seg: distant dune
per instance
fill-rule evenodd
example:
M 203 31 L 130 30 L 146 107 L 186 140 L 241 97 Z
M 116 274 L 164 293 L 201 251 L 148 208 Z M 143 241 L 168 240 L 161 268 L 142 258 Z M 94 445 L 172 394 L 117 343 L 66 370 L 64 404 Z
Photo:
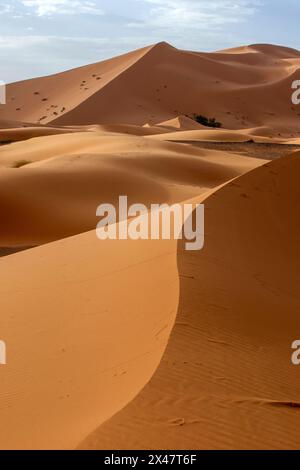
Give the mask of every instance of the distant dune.
M 299 411 L 300 376 L 297 367 L 291 365 L 291 348 L 299 326 L 299 255 L 300 227 L 297 210 L 300 199 L 300 108 L 291 104 L 291 81 L 299 79 L 300 51 L 278 46 L 253 45 L 211 53 L 183 51 L 163 42 L 105 61 L 51 76 L 9 84 L 6 105 L 0 107 L 0 337 L 7 342 L 8 364 L 0 368 L 0 449 L 297 449 L 300 438 Z M 117 204 L 120 195 L 127 195 L 130 203 L 205 203 L 205 247 L 199 252 L 185 252 L 182 240 L 98 240 L 96 236 L 96 209 L 100 203 Z M 195 114 L 221 122 L 222 128 L 207 127 L 196 121 Z
M 292 105 L 290 97 L 292 80 L 299 78 L 297 72 L 300 62 L 300 51 L 277 46 L 255 45 L 242 48 L 214 53 L 198 53 L 179 50 L 166 43 L 160 43 L 110 60 L 51 76 L 8 85 L 8 103 L 4 111 L 6 119 L 46 124 L 69 125 L 97 124 L 102 123 L 155 124 L 174 119 L 181 115 L 191 116 L 195 113 L 217 118 L 225 128 L 234 129 L 268 126 L 274 134 L 282 133 L 287 135 L 300 130 L 295 124 L 297 117 L 297 110 Z

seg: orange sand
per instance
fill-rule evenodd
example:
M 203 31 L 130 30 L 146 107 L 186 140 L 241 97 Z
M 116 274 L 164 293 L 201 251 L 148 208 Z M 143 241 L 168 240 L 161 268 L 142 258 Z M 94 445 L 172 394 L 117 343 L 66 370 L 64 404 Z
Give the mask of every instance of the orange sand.
M 299 335 L 299 289 L 300 225 L 298 220 L 300 151 L 270 162 L 277 142 L 289 151 L 289 144 L 300 145 L 299 109 L 291 104 L 291 86 L 300 65 L 300 51 L 276 46 L 254 45 L 213 53 L 183 52 L 163 42 L 102 62 L 52 76 L 15 83 L 8 86 L 8 105 L 0 108 L 0 146 L 0 322 L 0 340 L 7 342 L 7 366 L 0 365 L 0 449 L 297 449 L 300 441 L 299 403 L 300 369 L 291 365 L 291 344 Z M 204 202 L 206 215 L 205 248 L 198 252 L 185 252 L 183 242 L 155 240 L 99 241 L 96 237 L 96 207 L 103 202 L 116 204 L 122 194 L 128 195 L 129 203 L 165 203 Z M 194 113 L 216 118 L 223 123 L 222 129 L 205 128 L 192 119 Z M 217 144 L 252 145 L 263 144 L 254 147 L 251 153 L 217 149 Z M 33 248 L 7 256 L 12 249 Z M 200 142 L 216 146 L 206 150 Z

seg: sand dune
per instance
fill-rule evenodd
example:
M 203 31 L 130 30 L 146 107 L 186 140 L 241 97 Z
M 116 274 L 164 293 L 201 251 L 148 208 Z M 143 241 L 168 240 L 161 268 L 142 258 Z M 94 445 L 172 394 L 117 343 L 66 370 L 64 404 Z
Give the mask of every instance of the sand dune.
M 266 142 L 264 143 L 272 142 L 269 138 L 247 134 L 240 131 L 218 130 L 209 129 L 205 128 L 200 130 L 185 130 L 174 132 L 170 132 L 166 134 L 158 134 L 150 136 L 156 140 L 179 141 L 199 141 L 234 142 L 249 142 L 250 139 L 256 142 Z
M 290 364 L 290 345 L 299 324 L 298 316 L 300 301 L 298 293 L 299 277 L 299 251 L 300 225 L 295 213 L 294 202 L 300 198 L 298 179 L 300 168 L 299 153 L 257 169 L 227 185 L 205 200 L 207 219 L 205 250 L 194 253 L 185 251 L 179 245 L 177 257 L 180 282 L 180 299 L 176 322 L 163 358 L 154 376 L 137 398 L 85 440 L 81 447 L 85 449 L 175 449 L 222 449 L 226 448 L 247 449 L 298 449 L 300 434 L 298 410 L 300 386 L 298 370 Z
M 8 105 L 0 107 L 0 338 L 7 342 L 8 364 L 0 368 L 0 449 L 268 449 L 298 448 L 300 435 L 298 408 L 300 385 L 298 369 L 291 365 L 291 342 L 296 339 L 299 322 L 299 255 L 300 227 L 298 219 L 300 158 L 300 112 L 291 102 L 291 82 L 299 77 L 300 51 L 272 45 L 253 45 L 212 53 L 181 51 L 163 42 L 108 60 L 51 76 L 10 84 L 7 91 Z M 204 202 L 206 215 L 205 248 L 198 252 L 186 252 L 180 240 L 99 241 L 96 236 L 96 207 L 103 202 L 117 204 L 120 195 L 128 195 L 129 204 Z M 204 127 L 194 120 L 194 112 L 222 122 L 222 129 Z
M 73 132 L 69 129 L 50 127 L 29 127 L 29 126 L 25 128 L 18 128 L 0 129 L 0 141 L 2 144 L 21 141 L 28 140 L 37 137 L 42 136 L 64 134 Z
M 0 144 L 3 144 L 28 140 L 36 137 L 83 132 L 94 132 L 101 133 L 105 135 L 114 133 L 119 134 L 142 136 L 164 134 L 171 131 L 159 126 L 147 126 L 149 127 L 130 125 L 98 125 L 76 126 L 46 126 L 38 125 L 40 126 L 27 125 L 20 127 L 16 127 L 16 123 L 6 124 L 2 129 L 0 124 Z
M 18 121 L 13 121 L 6 119 L 0 119 L 0 129 L 19 128 L 30 126 L 30 124 Z M 4 109 L 2 106 L 1 111 L 5 110 Z
M 75 108 L 81 103 L 86 100 L 100 90 L 106 87 L 109 82 L 112 81 L 125 70 L 129 68 L 145 54 L 152 47 L 148 47 L 119 57 L 99 63 L 47 77 L 40 78 L 19 82 L 7 86 L 7 103 L 4 110 L 5 116 L 14 116 L 16 120 L 28 120 L 28 122 L 36 122 L 44 124 L 54 121 L 58 116 L 62 115 Z M 79 125 L 85 124 L 86 119 L 81 119 Z M 96 120 L 89 123 L 93 124 L 98 122 L 97 118 Z
M 1 291 L 0 299 L 1 311 L 1 333 L 6 339 L 9 350 L 9 366 L 1 369 L 0 408 L 0 449 L 72 449 L 93 429 L 129 402 L 150 378 L 159 362 L 167 341 L 176 313 L 178 301 L 178 279 L 176 265 L 176 244 L 167 241 L 141 242 L 129 241 L 100 243 L 93 232 L 0 259 Z
M 252 158 L 244 158 L 216 151 L 206 151 L 175 143 L 157 142 L 141 137 L 98 133 L 90 132 L 43 137 L 0 147 L 0 160 L 3 167 L 0 174 L 0 207 L 3 225 L 0 234 L 0 246 L 6 247 L 19 246 L 33 246 L 62 238 L 93 229 L 97 226 L 96 209 L 101 202 L 116 204 L 120 195 L 127 195 L 130 203 L 139 202 L 149 205 L 153 203 L 173 203 L 192 197 L 248 171 L 265 161 Z
M 297 412 L 291 404 L 296 403 L 299 392 L 296 371 L 289 364 L 290 338 L 298 325 L 297 270 L 299 227 L 291 203 L 299 197 L 298 180 L 299 153 L 252 171 L 208 196 L 204 194 L 198 201 L 205 200 L 208 225 L 205 250 L 195 254 L 186 252 L 173 241 L 99 242 L 95 237 L 94 231 L 1 259 L 1 311 L 10 313 L 1 317 L 1 331 L 10 342 L 12 367 L 4 369 L 4 385 L 0 392 L 1 407 L 1 448 L 71 448 L 78 445 L 83 448 L 264 448 L 297 447 Z M 281 312 L 289 310 L 289 319 L 283 329 Z M 86 435 L 106 420 L 101 427 L 85 440 Z M 30 265 L 31 278 L 23 277 Z M 274 203 L 279 210 L 274 218 Z M 265 429 L 260 422 L 269 423 Z M 176 316 L 176 323 L 168 340 Z M 126 425 L 126 434 L 120 432 Z
M 196 53 L 179 50 L 165 43 L 160 43 L 123 56 L 53 76 L 16 83 L 8 86 L 8 104 L 2 112 L 6 119 L 62 125 L 75 125 L 107 123 L 124 123 L 142 125 L 148 123 L 152 125 L 196 113 L 216 118 L 228 129 L 239 129 L 264 126 L 275 129 L 274 134 L 283 133 L 287 138 L 294 132 L 299 132 L 296 108 L 291 105 L 291 82 L 296 79 L 300 61 L 299 51 L 273 46 L 251 46 L 237 51 L 233 50 L 214 53 Z
M 194 130 L 204 129 L 208 130 L 204 126 L 200 124 L 193 119 L 189 117 L 185 116 L 179 116 L 177 117 L 169 120 L 158 124 L 160 126 L 171 130 L 176 129 L 182 131 L 187 131 Z

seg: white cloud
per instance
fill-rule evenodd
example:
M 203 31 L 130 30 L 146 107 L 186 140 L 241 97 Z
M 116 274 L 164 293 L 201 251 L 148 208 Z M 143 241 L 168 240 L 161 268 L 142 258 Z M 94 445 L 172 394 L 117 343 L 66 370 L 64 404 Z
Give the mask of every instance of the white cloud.
M 4 14 L 11 13 L 13 9 L 11 5 L 7 4 L 2 4 L 4 5 L 0 5 L 0 14 Z
M 237 23 L 250 16 L 255 14 L 258 7 L 262 4 L 260 0 L 136 0 L 138 1 L 152 5 L 149 16 L 144 20 L 132 23 L 128 26 L 149 26 L 165 28 L 169 28 L 182 30 L 187 28 L 198 29 L 220 28 L 223 25 L 230 23 Z
M 20 0 L 24 7 L 31 8 L 34 14 L 40 17 L 47 16 L 51 16 L 57 14 L 66 14 L 70 15 L 79 14 L 85 14 L 102 15 L 103 11 L 97 7 L 96 3 L 92 1 L 68 0 Z

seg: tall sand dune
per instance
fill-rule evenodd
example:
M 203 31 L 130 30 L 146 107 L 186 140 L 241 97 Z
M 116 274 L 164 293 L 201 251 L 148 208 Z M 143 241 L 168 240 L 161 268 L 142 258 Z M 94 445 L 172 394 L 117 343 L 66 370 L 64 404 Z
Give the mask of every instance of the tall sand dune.
M 299 326 L 299 254 L 300 226 L 294 205 L 300 198 L 299 180 L 300 166 L 300 154 L 296 153 L 254 170 L 226 185 L 205 200 L 206 222 L 206 238 L 204 251 L 196 252 L 185 252 L 182 243 L 178 248 L 177 259 L 180 282 L 180 299 L 176 322 L 165 353 L 156 373 L 137 398 L 88 437 L 80 447 L 86 449 L 228 449 L 298 449 L 300 436 L 299 417 L 300 380 L 298 370 L 291 363 L 291 345 Z
M 292 81 L 299 79 L 300 52 L 289 48 L 260 44 L 211 53 L 183 51 L 163 42 L 114 58 L 66 72 L 7 85 L 7 105 L 0 107 L 0 336 L 7 344 L 7 365 L 0 365 L 0 449 L 297 449 L 300 439 L 300 371 L 291 364 L 291 344 L 298 336 L 300 303 L 299 292 L 300 225 L 298 220 L 300 159 L 299 111 L 291 102 Z M 98 240 L 96 236 L 96 209 L 102 202 L 117 205 L 121 195 L 128 195 L 128 203 L 205 203 L 205 248 L 198 252 L 186 252 L 182 240 Z M 222 129 L 204 127 L 195 121 L 194 113 L 222 122 Z
M 148 123 L 152 125 L 195 113 L 217 118 L 226 129 L 239 129 L 266 126 L 276 129 L 275 135 L 282 132 L 288 138 L 294 132 L 300 131 L 297 119 L 297 110 L 291 103 L 291 87 L 293 80 L 299 78 L 300 52 L 278 46 L 256 45 L 241 49 L 212 53 L 199 53 L 179 50 L 166 43 L 160 43 L 131 53 L 95 64 L 48 77 L 19 82 L 8 86 L 8 103 L 1 111 L 0 119 L 20 120 L 36 123 L 62 125 L 71 125 L 120 123 L 142 125 Z

